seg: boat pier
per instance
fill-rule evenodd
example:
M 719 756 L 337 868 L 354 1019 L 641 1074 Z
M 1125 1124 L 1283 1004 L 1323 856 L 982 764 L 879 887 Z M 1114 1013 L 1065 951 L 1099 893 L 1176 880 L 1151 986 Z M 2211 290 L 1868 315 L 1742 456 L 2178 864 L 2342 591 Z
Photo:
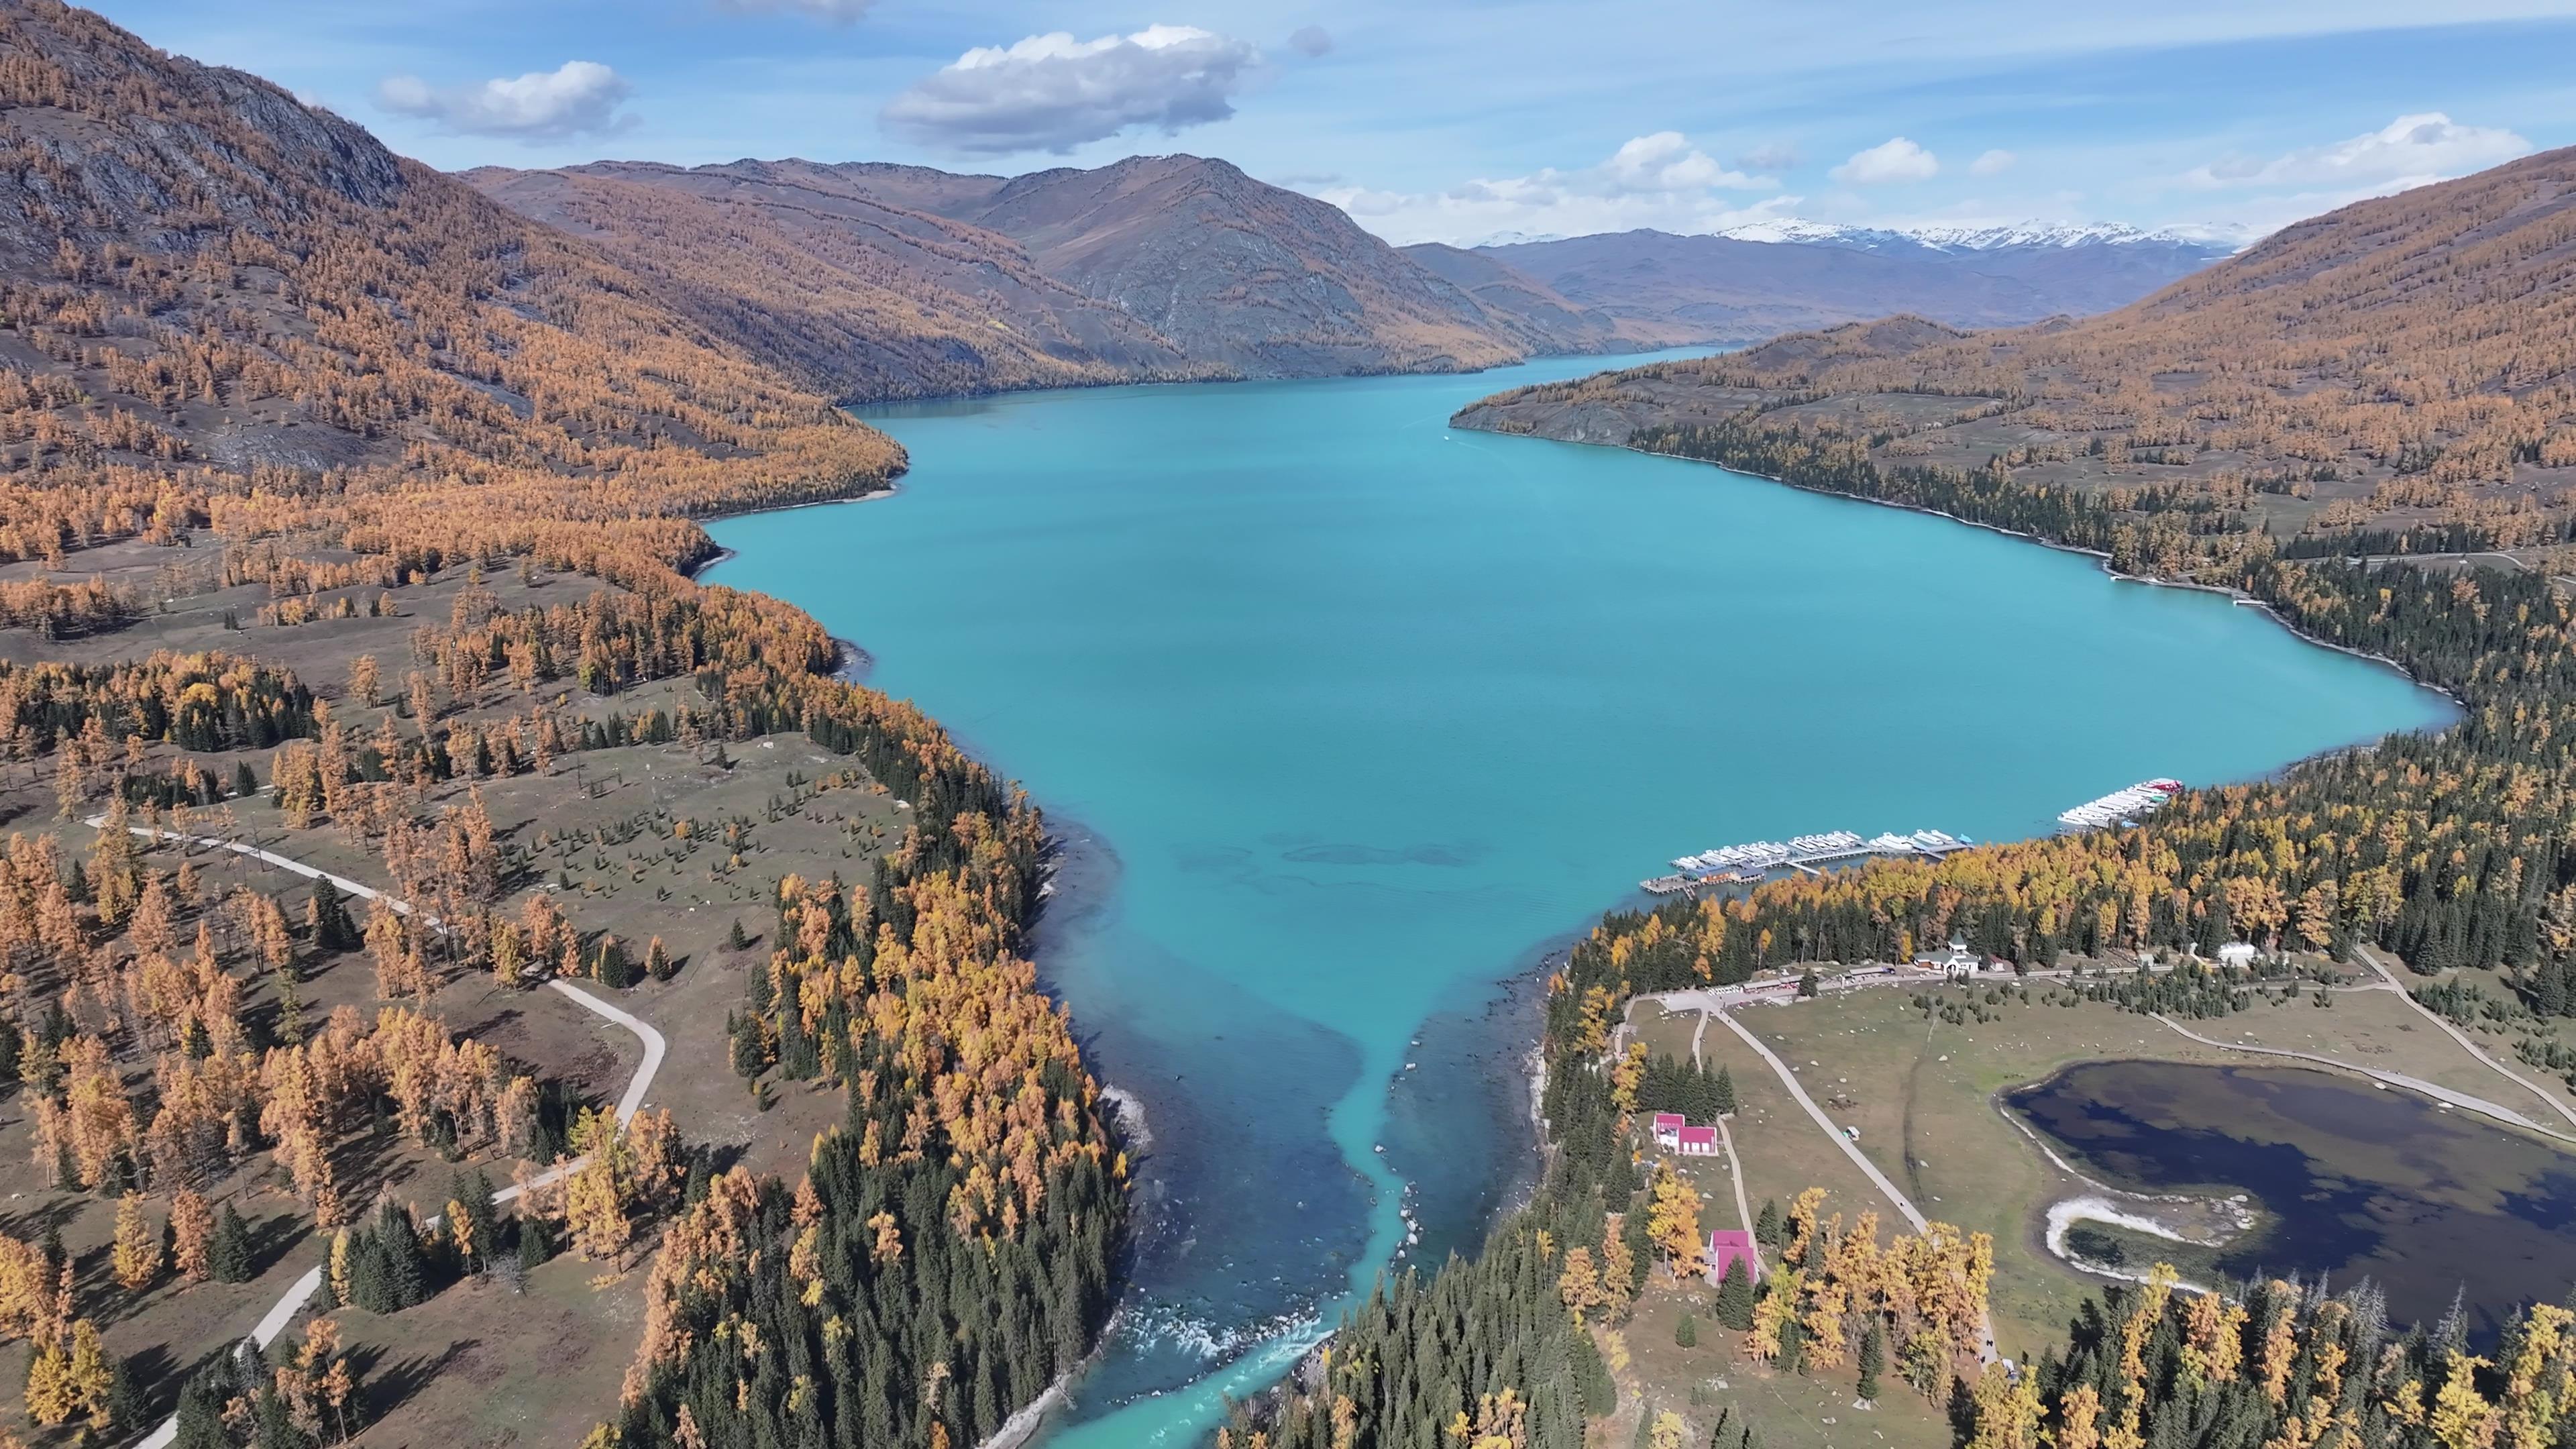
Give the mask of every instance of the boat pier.
M 1642 890 L 1658 895 L 1684 893 L 1709 884 L 1755 884 L 1784 869 L 1821 877 L 1828 868 L 1873 858 L 1941 858 L 1974 843 L 1966 838 L 1937 830 L 1919 830 L 1909 833 L 1887 833 L 1865 838 L 1852 831 L 1834 831 L 1793 837 L 1787 841 L 1758 841 L 1721 847 L 1671 861 L 1676 873 L 1640 882 Z

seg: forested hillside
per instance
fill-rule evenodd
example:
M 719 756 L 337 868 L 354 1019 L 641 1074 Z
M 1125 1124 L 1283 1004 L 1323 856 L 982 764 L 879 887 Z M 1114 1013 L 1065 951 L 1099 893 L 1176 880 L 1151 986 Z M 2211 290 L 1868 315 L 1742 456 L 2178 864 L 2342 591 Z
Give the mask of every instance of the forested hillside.
M 838 398 L 861 399 L 1195 377 L 1289 377 L 1485 368 L 1541 353 L 1596 351 L 1632 344 L 1596 320 L 1550 305 L 1539 286 L 1473 289 L 1368 235 L 1331 205 L 1257 181 L 1220 159 L 1136 157 L 1094 170 L 1060 168 L 1007 179 L 882 164 L 745 161 L 692 168 L 608 161 L 551 172 L 473 171 L 465 179 L 525 216 L 581 234 L 647 278 L 666 304 Z
M 2007 331 L 1963 335 L 1928 323 L 1855 325 L 1780 339 L 1735 356 L 1651 367 L 1496 397 L 1463 415 L 1465 424 L 1744 458 L 1802 449 L 1845 470 L 1864 461 L 1883 474 L 1987 474 L 2025 494 L 2078 495 L 2133 541 L 2121 554 L 2163 574 L 2198 565 L 2209 550 L 2185 536 L 2264 535 L 2275 551 L 2295 556 L 2540 549 L 2567 542 L 2576 524 L 2576 382 L 2576 150 L 2562 150 L 2318 216 L 2116 313 Z
M 1103 1316 L 1124 1216 L 1122 1162 L 1065 1018 L 1038 990 L 1024 954 L 1044 835 L 1036 814 L 915 710 L 832 677 L 835 649 L 813 620 L 763 597 L 697 586 L 681 571 L 713 550 L 692 516 L 882 490 L 903 455 L 587 242 L 529 222 L 262 80 L 166 55 L 87 12 L 34 0 L 0 11 L 0 509 L 0 720 L 12 762 L 0 782 L 0 1059 L 13 1203 L 0 1235 L 0 1341 L 29 1386 L 0 1429 L 125 1442 L 176 1403 L 183 1445 L 328 1442 L 396 1405 L 418 1425 L 480 1393 L 406 1353 L 399 1393 L 371 1394 L 341 1350 L 343 1328 L 387 1346 L 503 1256 L 541 1265 L 559 1245 L 612 1265 L 603 1292 L 668 1228 L 626 1394 L 572 1407 L 625 1444 L 877 1443 L 888 1412 L 908 1441 L 974 1443 L 1084 1351 Z M 545 979 L 683 995 L 733 969 L 753 998 L 732 1065 L 826 1088 L 845 1127 L 781 1177 L 712 1155 L 671 1112 L 608 1117 L 618 1086 L 586 1046 L 575 1085 L 447 1023 L 443 1002 L 532 1047 L 562 1046 Z M 420 907 L 351 913 L 331 890 L 128 834 L 128 822 L 320 855 Z M 324 1298 L 348 1310 L 245 1360 L 226 1351 L 273 1295 L 308 1267 L 329 1266 Z M 501 1177 L 578 1152 L 582 1165 L 495 1216 L 466 1174 L 417 1196 L 427 1163 L 484 1161 Z M 775 782 L 722 820 L 598 803 L 659 766 L 658 800 L 739 797 L 739 779 Z M 690 1017 L 655 1100 L 691 1102 L 726 1038 Z M 760 946 L 723 923 L 647 871 L 713 900 L 753 898 Z M 802 767 L 763 774 L 729 756 L 759 738 Z M 795 836 L 826 794 L 857 808 Z M 757 1334 L 765 1359 L 712 1350 Z
M 2299 764 L 2270 781 L 2188 791 L 2144 824 L 1766 883 L 1745 896 L 1608 915 L 1551 986 L 1551 1071 L 1566 1027 L 1615 1015 L 1631 994 L 1743 980 L 1758 968 L 1799 961 L 1899 960 L 1956 932 L 1982 952 L 2035 964 L 2118 949 L 2209 953 L 2235 939 L 2341 955 L 2367 943 L 2422 971 L 2498 967 L 2538 1011 L 2566 1012 L 2576 959 L 2576 611 L 2541 570 L 2340 558 L 2347 553 L 2534 544 L 2564 535 L 2573 417 L 2566 375 L 2576 250 L 2564 185 L 2576 154 L 2563 151 L 2319 218 L 2130 309 L 2084 323 L 1971 336 L 1909 317 L 1783 339 L 1745 354 L 1507 393 L 1461 413 L 1460 425 L 1637 446 L 1757 472 L 1800 486 L 1933 510 L 2103 552 L 2118 569 L 2233 588 L 2320 640 L 2389 659 L 2461 701 L 2457 725 Z M 2559 1443 L 2569 1434 L 2567 1314 L 2544 1302 L 2510 1325 L 2494 1361 L 2471 1355 L 2456 1329 L 2387 1325 L 2376 1298 L 2259 1284 L 2240 1304 L 2176 1292 L 2162 1279 L 2108 1296 L 2071 1325 L 2069 1343 L 2016 1382 L 1991 1371 L 1970 1381 L 1960 1431 L 1976 1446 Z M 1401 1382 L 1477 1369 L 1419 1334 L 1409 1346 L 1385 1340 L 1371 1371 Z M 1516 1249 L 1508 1226 L 1479 1263 L 1445 1271 L 1446 1292 L 1508 1281 Z M 1543 1286 L 1526 1273 L 1499 1298 L 1544 1309 Z M 1585 1119 L 1551 1103 L 1551 1128 L 1579 1144 Z
M 599 163 L 557 171 L 476 170 L 462 179 L 526 217 L 587 238 L 657 284 L 657 296 L 807 385 L 836 398 L 875 399 L 1235 374 L 1231 367 L 1191 361 L 1175 344 L 1117 306 L 1051 277 L 1010 237 L 924 210 L 880 201 L 834 167 L 791 161 L 687 169 L 642 163 Z

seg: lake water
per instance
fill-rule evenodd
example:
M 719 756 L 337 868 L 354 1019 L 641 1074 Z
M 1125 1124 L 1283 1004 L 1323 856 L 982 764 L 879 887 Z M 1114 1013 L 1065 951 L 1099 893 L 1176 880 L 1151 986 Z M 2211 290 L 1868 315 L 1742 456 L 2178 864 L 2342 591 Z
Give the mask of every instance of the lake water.
M 2132 1191 L 2247 1192 L 2268 1210 L 2265 1224 L 2215 1257 L 2215 1268 L 2232 1278 L 2296 1275 L 2345 1287 L 2366 1276 L 2385 1289 L 2391 1318 L 2398 1323 L 2438 1320 L 2460 1292 L 2481 1340 L 2491 1341 L 2507 1312 L 2530 1300 L 2563 1301 L 2576 1280 L 2576 1158 L 2461 1112 L 2445 1111 L 2418 1097 L 2323 1071 L 2124 1061 L 2080 1065 L 2008 1096 L 2011 1105 L 2093 1175 Z
M 872 684 L 918 701 L 1037 798 L 1078 842 L 1070 893 L 1040 953 L 1106 1079 L 1145 1102 L 1150 1236 L 1104 1363 L 1080 1385 L 1061 1446 L 1187 1443 L 1216 1419 L 1219 1395 L 1269 1382 L 1404 1245 L 1402 1166 L 1425 1179 L 1426 1242 L 1472 1242 L 1514 1140 L 1494 1133 L 1503 1034 L 1470 1030 L 1508 975 L 1687 851 L 1808 831 L 1939 828 L 1984 839 L 2046 830 L 2060 809 L 2143 778 L 2249 779 L 2316 751 L 2446 719 L 2446 705 L 2376 666 L 2313 647 L 2219 596 L 2113 582 L 2090 560 L 1947 522 L 1622 451 L 1449 431 L 1447 416 L 1487 392 L 1601 367 L 1566 359 L 1481 375 L 1104 389 L 892 408 L 869 415 L 910 449 L 914 469 L 895 498 L 730 519 L 711 531 L 737 553 L 710 580 L 789 598 L 876 656 Z

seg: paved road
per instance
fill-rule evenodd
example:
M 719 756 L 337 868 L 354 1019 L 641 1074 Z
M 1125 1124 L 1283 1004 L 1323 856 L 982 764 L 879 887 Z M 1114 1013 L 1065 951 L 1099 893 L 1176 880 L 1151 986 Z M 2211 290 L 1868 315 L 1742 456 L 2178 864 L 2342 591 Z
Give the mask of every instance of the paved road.
M 616 1119 L 622 1126 L 640 1110 L 666 1054 L 667 1044 L 661 1033 L 645 1021 L 564 980 L 551 980 L 545 985 L 586 1009 L 634 1033 L 643 1045 L 644 1058 L 617 1105 Z M 383 899 L 392 910 L 411 915 L 412 905 L 386 896 L 372 888 L 294 860 L 236 842 L 137 826 L 129 828 L 135 835 L 230 850 L 312 879 L 326 879 L 342 890 L 365 899 Z M 252 1329 L 249 1340 L 264 1349 L 283 1333 L 323 1284 L 323 1269 L 319 1264 L 292 1284 Z M 527 1187 L 543 1187 L 579 1169 L 587 1159 L 574 1159 L 550 1168 L 523 1185 L 513 1184 L 492 1194 L 496 1204 L 517 1199 Z M 167 1449 L 176 1441 L 176 1415 L 133 1444 L 132 1449 Z M 105 828 L 103 815 L 86 821 L 92 828 Z

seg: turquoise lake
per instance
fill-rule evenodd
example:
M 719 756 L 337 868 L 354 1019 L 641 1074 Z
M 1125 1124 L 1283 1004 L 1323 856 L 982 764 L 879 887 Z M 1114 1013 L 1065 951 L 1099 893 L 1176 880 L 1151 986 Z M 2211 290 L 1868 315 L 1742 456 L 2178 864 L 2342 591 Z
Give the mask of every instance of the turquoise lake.
M 1039 958 L 1106 1081 L 1143 1101 L 1145 1239 L 1110 1345 L 1049 1442 L 1066 1448 L 1190 1443 L 1235 1395 L 1271 1381 L 1405 1245 L 1408 1177 L 1424 1255 L 1473 1240 L 1516 1146 L 1496 1132 L 1496 1077 L 1518 1069 L 1508 1032 L 1468 1029 L 1512 975 L 1686 851 L 1810 831 L 1939 828 L 1983 840 L 2049 830 L 2058 810 L 2149 776 L 2203 783 L 2259 777 L 2307 754 L 2447 720 L 2447 703 L 2377 666 L 2313 646 L 2218 595 L 2116 582 L 2089 559 L 1949 522 L 1616 450 L 1449 431 L 1446 418 L 1488 392 L 1604 366 L 1573 358 L 1473 376 L 1124 388 L 875 409 L 866 415 L 908 447 L 913 468 L 893 498 L 729 519 L 710 531 L 735 552 L 708 579 L 790 599 L 875 656 L 871 684 L 917 701 L 1039 800 L 1073 848 Z

